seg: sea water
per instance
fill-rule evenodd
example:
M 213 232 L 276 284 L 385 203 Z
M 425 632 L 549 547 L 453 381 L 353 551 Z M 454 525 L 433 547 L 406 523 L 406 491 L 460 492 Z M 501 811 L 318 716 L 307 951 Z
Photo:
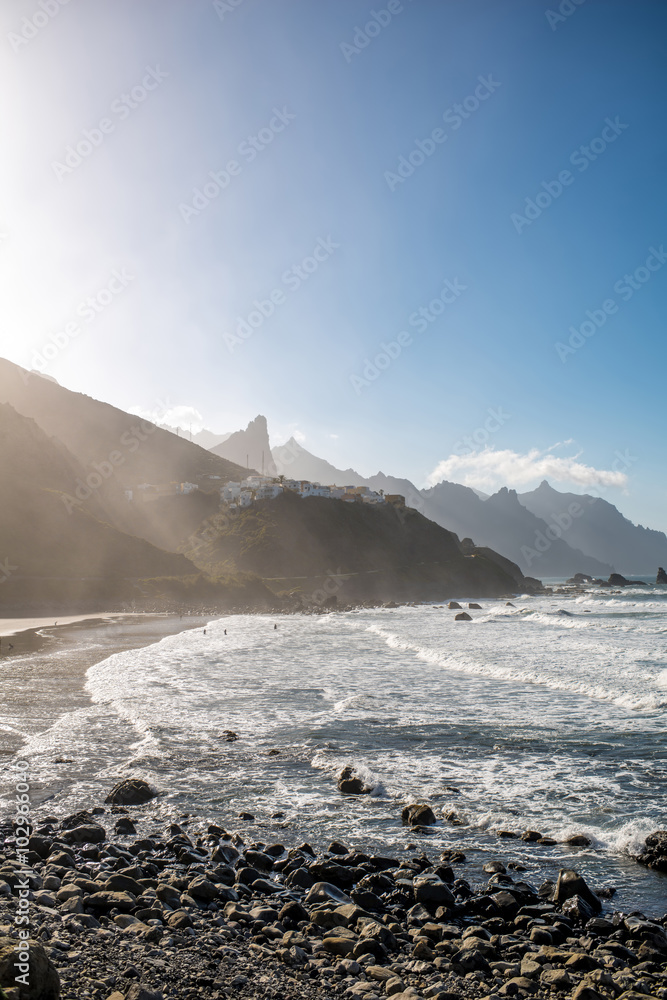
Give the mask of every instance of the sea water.
M 305 839 L 324 849 L 333 838 L 362 849 L 414 853 L 415 847 L 435 860 L 444 848 L 461 847 L 473 876 L 496 850 L 526 867 L 526 877 L 537 884 L 563 867 L 576 867 L 596 884 L 616 887 L 615 906 L 659 915 L 667 910 L 667 876 L 645 870 L 630 858 L 651 831 L 667 827 L 667 587 L 636 587 L 617 592 L 594 590 L 581 594 L 480 601 L 469 622 L 457 622 L 445 605 L 425 605 L 313 615 L 229 616 L 141 649 L 112 655 L 87 671 L 89 703 L 75 708 L 43 732 L 31 736 L 19 753 L 31 763 L 45 808 L 58 814 L 100 802 L 115 780 L 130 775 L 145 777 L 164 793 L 150 808 L 177 818 L 187 813 L 237 829 L 248 839 L 296 845 Z M 400 825 L 404 804 L 428 801 L 442 822 L 429 835 L 418 835 Z M 338 791 L 335 778 L 345 764 L 354 767 L 372 790 L 369 795 L 346 797 Z M 529 828 L 560 842 L 556 848 L 497 838 L 499 830 L 520 834 Z M 577 833 L 590 838 L 590 847 L 575 849 L 561 843 Z M 254 820 L 239 820 L 240 812 L 252 813 Z

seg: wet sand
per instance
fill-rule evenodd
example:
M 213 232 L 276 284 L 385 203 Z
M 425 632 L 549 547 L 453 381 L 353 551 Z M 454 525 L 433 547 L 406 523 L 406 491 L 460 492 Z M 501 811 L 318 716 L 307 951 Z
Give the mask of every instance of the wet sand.
M 57 628 L 53 619 L 0 619 L 0 687 L 2 706 L 0 729 L 0 760 L 18 752 L 26 739 L 49 728 L 64 714 L 90 705 L 90 698 L 85 689 L 86 672 L 93 665 L 117 652 L 146 647 L 169 635 L 206 625 L 212 616 L 136 614 L 97 614 L 58 619 Z

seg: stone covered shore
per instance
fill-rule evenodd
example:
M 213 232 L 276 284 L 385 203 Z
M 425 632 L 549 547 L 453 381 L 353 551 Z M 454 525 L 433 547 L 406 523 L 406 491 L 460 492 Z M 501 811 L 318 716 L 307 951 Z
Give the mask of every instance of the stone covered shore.
M 178 825 L 164 820 L 160 834 L 138 838 L 130 807 L 110 803 L 60 820 L 46 815 L 36 823 L 29 843 L 28 868 L 17 861 L 12 827 L 2 828 L 0 864 L 0 980 L 8 1000 L 180 1000 L 235 998 L 331 1000 L 336 997 L 407 1000 L 475 1000 L 514 997 L 584 1000 L 667 1000 L 667 915 L 658 920 L 612 912 L 576 872 L 562 871 L 556 884 L 532 885 L 522 879 L 521 865 L 511 861 L 511 846 L 484 867 L 489 880 L 479 885 L 467 881 L 465 854 L 452 850 L 433 858 L 419 848 L 406 860 L 377 856 L 335 842 L 319 854 L 308 843 L 287 849 L 281 844 L 245 843 L 243 837 L 184 816 Z M 31 934 L 29 989 L 14 985 L 20 886 L 28 873 Z

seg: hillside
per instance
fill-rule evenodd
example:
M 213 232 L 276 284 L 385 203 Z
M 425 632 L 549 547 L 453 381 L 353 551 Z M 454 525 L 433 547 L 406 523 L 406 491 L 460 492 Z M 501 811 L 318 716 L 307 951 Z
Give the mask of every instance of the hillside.
M 83 471 L 76 460 L 60 442 L 49 438 L 33 420 L 23 417 L 7 404 L 0 404 L 0 466 L 3 471 L 0 481 L 0 536 L 2 540 L 3 580 L 0 590 L 0 602 L 6 604 L 25 599 L 36 600 L 66 597 L 90 599 L 98 594 L 110 597 L 142 596 L 140 592 L 126 581 L 137 578 L 180 577 L 196 574 L 196 568 L 181 555 L 165 552 L 143 540 L 126 534 L 105 522 L 96 497 L 75 506 L 64 502 L 72 483 Z
M 457 537 L 409 508 L 397 508 L 390 504 L 379 507 L 314 497 L 303 499 L 287 491 L 273 500 L 259 502 L 229 519 L 223 514 L 213 521 L 216 537 L 196 551 L 184 550 L 200 567 L 211 573 L 242 571 L 254 573 L 264 578 L 275 590 L 297 589 L 306 597 L 315 593 L 334 594 L 342 600 L 411 599 L 443 599 L 448 596 L 491 596 L 515 591 L 522 578 L 517 566 L 512 574 L 480 552 L 464 556 Z
M 247 475 L 246 470 L 185 439 L 108 404 L 62 387 L 56 383 L 35 373 L 30 373 L 4 359 L 0 359 L 0 402 L 10 403 L 17 412 L 33 419 L 48 434 L 57 437 L 89 473 L 96 465 L 108 460 L 112 453 L 119 453 L 120 459 L 115 466 L 114 478 L 121 487 L 132 486 L 142 483 L 197 482 L 208 476 L 218 476 L 224 481 Z
M 76 502 L 78 485 L 90 477 L 97 483 L 87 508 L 123 532 L 139 537 L 175 553 L 201 521 L 217 508 L 220 483 L 245 476 L 248 471 L 180 437 L 110 405 L 63 388 L 56 382 L 0 359 L 0 402 L 9 402 L 17 412 L 32 419 L 50 436 L 56 436 L 78 464 L 76 474 L 72 474 L 62 488 Z M 145 483 L 160 485 L 194 481 L 207 496 L 201 494 L 160 500 L 148 504 L 127 502 L 124 490 Z

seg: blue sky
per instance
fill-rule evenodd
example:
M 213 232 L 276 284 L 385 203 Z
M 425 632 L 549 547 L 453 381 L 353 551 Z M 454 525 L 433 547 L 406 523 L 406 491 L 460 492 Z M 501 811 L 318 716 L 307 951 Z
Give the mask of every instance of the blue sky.
M 667 530 L 667 459 L 664 426 L 667 209 L 664 195 L 667 8 L 650 0 L 565 0 L 559 5 L 526 0 L 379 0 L 187 0 L 68 0 L 12 0 L 1 13 L 5 149 L 0 217 L 0 354 L 98 398 L 162 416 L 170 409 L 215 431 L 232 431 L 264 412 L 277 442 L 295 432 L 307 448 L 341 466 L 408 476 L 419 485 L 444 477 L 490 490 L 504 484 L 528 490 L 546 476 L 556 488 L 598 491 L 638 522 Z

